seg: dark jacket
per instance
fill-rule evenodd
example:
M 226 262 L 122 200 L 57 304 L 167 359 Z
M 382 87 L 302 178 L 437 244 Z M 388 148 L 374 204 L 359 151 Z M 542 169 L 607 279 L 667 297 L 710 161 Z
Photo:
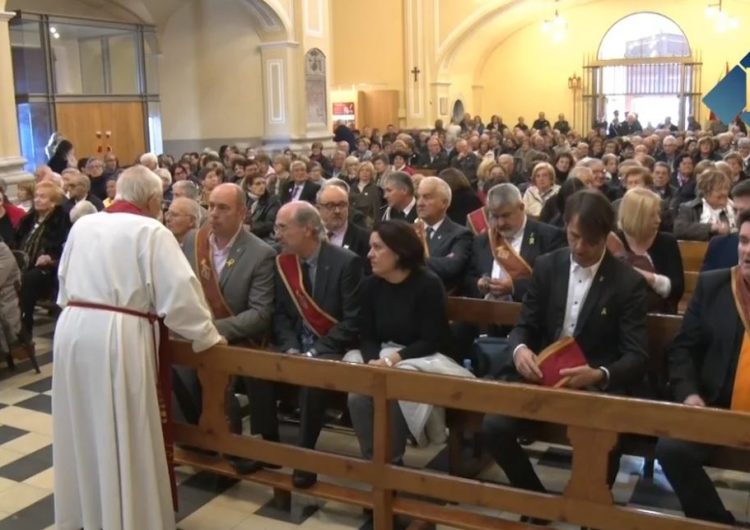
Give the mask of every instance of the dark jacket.
M 362 279 L 361 259 L 350 251 L 322 242 L 319 253 L 312 297 L 316 304 L 329 315 L 338 321 L 326 335 L 317 338 L 312 348 L 320 355 L 342 355 L 356 344 L 358 329 L 359 307 L 359 286 Z M 303 326 L 303 320 L 298 310 L 277 270 L 275 282 L 276 304 L 272 325 L 275 344 L 282 352 L 293 348 L 301 351 L 300 338 Z
M 615 258 L 607 251 L 594 278 L 579 315 L 573 336 L 582 350 L 590 366 L 606 368 L 611 376 L 606 391 L 614 393 L 630 393 L 630 389 L 641 382 L 645 373 L 648 357 L 647 348 L 646 305 L 647 286 L 644 279 L 628 265 Z M 571 255 L 569 249 L 560 249 L 537 259 L 525 298 L 518 323 L 508 337 L 511 352 L 520 344 L 524 344 L 537 354 L 560 338 L 566 310 Z
M 426 261 L 427 267 L 441 279 L 447 291 L 451 291 L 459 287 L 469 265 L 473 236 L 470 230 L 464 226 L 458 224 L 446 217 L 436 232 L 427 240 L 430 254 Z
M 350 222 L 347 225 L 347 229 L 343 239 L 343 248 L 347 249 L 355 253 L 363 260 L 363 264 L 369 264 L 367 258 L 370 248 L 369 240 L 370 238 L 370 231 L 357 225 L 357 224 Z
M 306 201 L 314 205 L 316 204 L 317 193 L 320 188 L 320 186 L 308 180 L 303 185 L 303 187 L 298 199 L 302 201 Z M 291 201 L 295 186 L 294 182 L 290 180 L 281 188 L 280 197 L 281 203 L 285 204 Z
M 556 250 L 566 245 L 565 235 L 563 231 L 556 227 L 527 218 L 522 244 L 519 254 L 533 269 L 536 261 L 540 256 Z M 489 241 L 489 236 L 487 232 L 474 238 L 471 256 L 471 260 L 465 288 L 467 295 L 476 298 L 483 297 L 477 286 L 478 280 L 483 276 L 491 275 L 494 262 L 494 257 L 491 251 Z M 513 301 L 522 301 L 531 280 L 525 279 L 515 281 L 512 295 Z
M 468 214 L 482 207 L 482 202 L 474 190 L 466 188 L 458 190 L 452 194 L 451 203 L 447 211 L 448 217 L 453 221 L 461 225 L 466 225 Z
M 738 252 L 739 237 L 737 233 L 731 233 L 726 235 L 716 236 L 710 239 L 703 261 L 701 272 L 705 272 L 719 269 L 730 268 L 738 264 L 739 259 Z
M 443 149 L 436 157 L 432 157 L 428 151 L 422 154 L 418 161 L 418 167 L 433 170 L 438 173 L 449 166 L 450 162 L 445 151 Z
M 697 198 L 680 205 L 677 215 L 674 222 L 674 233 L 678 240 L 708 241 L 711 237 L 711 224 L 700 222 L 703 209 L 703 199 Z
M 34 263 L 39 256 L 45 254 L 50 256 L 55 261 L 55 269 L 62 253 L 64 245 L 71 227 L 69 216 L 60 204 L 59 205 L 54 208 L 45 221 L 45 227 L 39 246 L 39 250 L 36 256 L 29 256 L 30 261 L 29 268 L 34 268 Z M 37 219 L 37 212 L 32 208 L 21 221 L 16 234 L 16 247 L 20 250 L 25 250 L 25 245 L 32 232 Z
M 248 197 L 248 212 L 246 218 L 246 224 L 250 225 L 250 230 L 253 234 L 262 239 L 268 239 L 273 235 L 275 219 L 281 205 L 279 198 L 266 191 L 257 201 L 257 205 L 251 214 L 252 202 Z
M 379 213 L 383 200 L 383 190 L 374 181 L 366 185 L 362 192 L 358 189 L 357 183 L 353 183 L 350 188 L 350 202 L 352 208 L 364 216 L 364 225 L 371 229 L 379 218 Z
M 729 408 L 740 349 L 745 329 L 737 310 L 732 291 L 730 269 L 724 269 L 703 273 L 699 276 L 696 288 L 683 319 L 682 328 L 667 352 L 670 388 L 672 395 L 676 402 L 682 403 L 690 394 L 699 394 L 708 406 Z

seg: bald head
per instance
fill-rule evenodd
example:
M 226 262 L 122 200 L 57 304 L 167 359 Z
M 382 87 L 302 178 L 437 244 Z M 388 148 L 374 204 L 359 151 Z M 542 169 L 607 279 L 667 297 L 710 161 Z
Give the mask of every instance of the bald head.
M 219 244 L 226 244 L 241 229 L 247 211 L 243 191 L 238 185 L 231 183 L 219 184 L 209 195 L 209 212 L 208 223 Z

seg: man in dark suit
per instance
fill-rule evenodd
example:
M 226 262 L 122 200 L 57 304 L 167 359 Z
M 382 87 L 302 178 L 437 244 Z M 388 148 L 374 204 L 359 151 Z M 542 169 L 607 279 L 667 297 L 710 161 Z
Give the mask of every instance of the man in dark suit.
M 452 160 L 451 165 L 456 168 L 462 171 L 469 181 L 475 190 L 477 187 L 477 173 L 478 167 L 481 161 L 479 157 L 472 151 L 468 142 L 464 139 L 459 139 L 455 145 L 457 156 Z
M 487 197 L 487 206 L 490 229 L 495 231 L 495 239 L 498 233 L 528 265 L 533 271 L 534 263 L 538 257 L 566 245 L 563 231 L 555 227 L 530 219 L 526 214 L 521 194 L 515 186 L 509 183 L 502 183 L 491 188 Z M 511 278 L 496 259 L 491 248 L 489 231 L 474 238 L 468 275 L 465 289 L 468 295 L 476 298 L 505 299 L 521 301 L 526 292 L 529 281 L 528 277 Z
M 274 304 L 274 260 L 276 253 L 269 245 L 244 229 L 243 224 L 246 215 L 245 194 L 237 184 L 226 183 L 215 187 L 209 198 L 209 213 L 206 225 L 198 231 L 192 230 L 186 236 L 182 245 L 183 251 L 200 282 L 217 327 L 230 344 L 259 345 L 269 332 Z M 197 425 L 201 412 L 201 387 L 194 370 L 183 367 L 175 367 L 175 392 L 178 403 L 187 421 Z M 241 431 L 239 411 L 233 410 L 231 419 L 236 433 Z M 265 434 L 258 427 L 255 414 L 251 413 L 251 430 L 255 433 Z M 247 461 L 237 460 L 236 465 L 241 466 Z M 243 379 L 239 386 L 245 387 Z
M 729 233 L 731 234 L 716 236 L 710 239 L 702 265 L 701 272 L 732 267 L 738 263 L 738 251 L 739 237 L 737 233 Z M 735 212 L 738 218 L 745 211 L 750 210 L 750 180 L 747 180 L 738 182 L 733 188 L 731 194 Z
M 77 203 L 83 200 L 89 201 L 99 211 L 103 210 L 104 206 L 102 200 L 95 195 L 91 193 L 91 182 L 88 176 L 84 175 L 76 169 L 72 168 L 67 168 L 63 173 L 63 180 L 69 196 L 62 204 L 64 210 L 69 213 L 75 205 Z
M 356 254 L 363 260 L 363 264 L 368 263 L 367 256 L 369 249 L 369 231 L 349 221 L 349 197 L 346 183 L 337 179 L 331 179 L 324 183 L 318 194 L 317 205 L 326 232 L 328 243 L 332 245 L 350 250 Z
M 305 201 L 311 204 L 315 204 L 317 193 L 320 186 L 310 181 L 305 163 L 301 161 L 293 161 L 290 166 L 290 181 L 281 191 L 281 202 L 284 204 L 293 201 Z
M 737 306 L 746 307 L 750 297 L 746 287 L 750 279 L 750 211 L 746 210 L 739 217 L 739 264 L 730 269 L 715 270 L 701 274 L 684 318 L 681 330 L 667 352 L 670 386 L 675 402 L 698 407 L 714 407 L 749 412 L 750 374 L 741 368 L 740 358 L 750 354 L 750 345 L 748 339 L 748 311 L 739 312 Z M 725 508 L 703 466 L 710 458 L 715 448 L 707 445 L 662 437 L 657 444 L 656 455 L 681 504 L 686 516 L 731 525 L 735 522 L 734 516 Z
M 427 267 L 440 277 L 447 291 L 454 291 L 459 287 L 469 262 L 472 242 L 473 237 L 469 229 L 452 221 L 446 214 L 451 202 L 451 189 L 445 181 L 437 177 L 426 177 L 419 183 L 417 202 L 417 211 L 420 221 L 415 225 L 418 233 L 423 238 L 428 253 L 426 261 Z
M 509 335 L 509 345 L 516 373 L 524 381 L 539 383 L 542 375 L 537 363 L 537 353 L 565 336 L 574 338 L 586 358 L 587 364 L 561 370 L 560 375 L 569 378 L 566 387 L 613 393 L 627 393 L 630 387 L 640 382 L 645 372 L 647 357 L 646 305 L 647 291 L 645 280 L 628 265 L 612 256 L 606 249 L 607 236 L 614 228 L 614 213 L 611 205 L 602 194 L 594 190 L 582 190 L 569 197 L 565 210 L 566 232 L 569 249 L 559 249 L 536 260 L 518 324 Z M 483 437 L 485 445 L 505 472 L 513 486 L 543 493 L 545 489 L 517 440 L 523 421 L 499 415 L 486 415 L 483 424 Z M 614 450 L 610 469 L 610 481 L 614 481 L 620 455 Z
M 447 155 L 443 149 L 439 139 L 436 137 L 432 137 L 427 142 L 427 150 L 420 159 L 419 164 L 421 167 L 433 170 L 438 173 L 449 166 L 449 161 Z
M 354 346 L 357 340 L 359 307 L 358 292 L 362 274 L 361 260 L 351 251 L 331 245 L 325 241 L 325 229 L 318 212 L 312 205 L 298 201 L 283 206 L 277 215 L 276 224 L 277 237 L 283 249 L 283 254 L 277 257 L 276 292 L 276 304 L 272 324 L 274 344 L 279 351 L 289 354 L 340 360 L 346 352 Z M 323 424 L 327 392 L 321 389 L 304 387 L 300 389 L 300 432 L 299 445 L 306 448 L 314 448 Z M 264 421 L 269 429 L 279 432 L 272 383 L 258 384 L 264 390 L 259 397 L 264 400 Z M 295 470 L 293 476 L 294 486 L 301 488 L 311 487 L 317 480 L 316 474 Z M 260 393 L 255 392 L 256 400 Z
M 387 203 L 380 209 L 380 220 L 404 220 L 410 223 L 414 222 L 417 217 L 415 193 L 413 181 L 409 175 L 403 172 L 394 172 L 387 175 L 384 184 L 384 197 Z

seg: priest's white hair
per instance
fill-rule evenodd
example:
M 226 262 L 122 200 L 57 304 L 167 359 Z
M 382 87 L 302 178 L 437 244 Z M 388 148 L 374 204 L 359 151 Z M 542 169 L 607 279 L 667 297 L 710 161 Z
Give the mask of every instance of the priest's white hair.
M 144 206 L 155 197 L 162 198 L 162 181 L 160 177 L 144 166 L 132 166 L 121 173 L 117 180 L 116 191 L 116 198 L 122 200 L 127 201 L 139 206 Z

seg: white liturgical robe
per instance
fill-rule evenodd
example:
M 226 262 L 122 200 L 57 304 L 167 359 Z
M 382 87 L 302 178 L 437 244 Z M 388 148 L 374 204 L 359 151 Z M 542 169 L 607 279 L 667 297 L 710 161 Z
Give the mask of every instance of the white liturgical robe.
M 195 351 L 204 350 L 221 341 L 203 297 L 201 287 L 173 235 L 155 219 L 129 213 L 99 213 L 81 218 L 72 228 L 60 262 L 58 304 L 64 308 L 55 330 L 52 390 L 55 526 L 59 530 L 175 530 L 175 520 L 156 389 L 157 370 L 152 327 L 147 319 L 105 310 L 67 306 L 76 301 L 131 309 L 164 317 L 166 326 L 192 343 Z

